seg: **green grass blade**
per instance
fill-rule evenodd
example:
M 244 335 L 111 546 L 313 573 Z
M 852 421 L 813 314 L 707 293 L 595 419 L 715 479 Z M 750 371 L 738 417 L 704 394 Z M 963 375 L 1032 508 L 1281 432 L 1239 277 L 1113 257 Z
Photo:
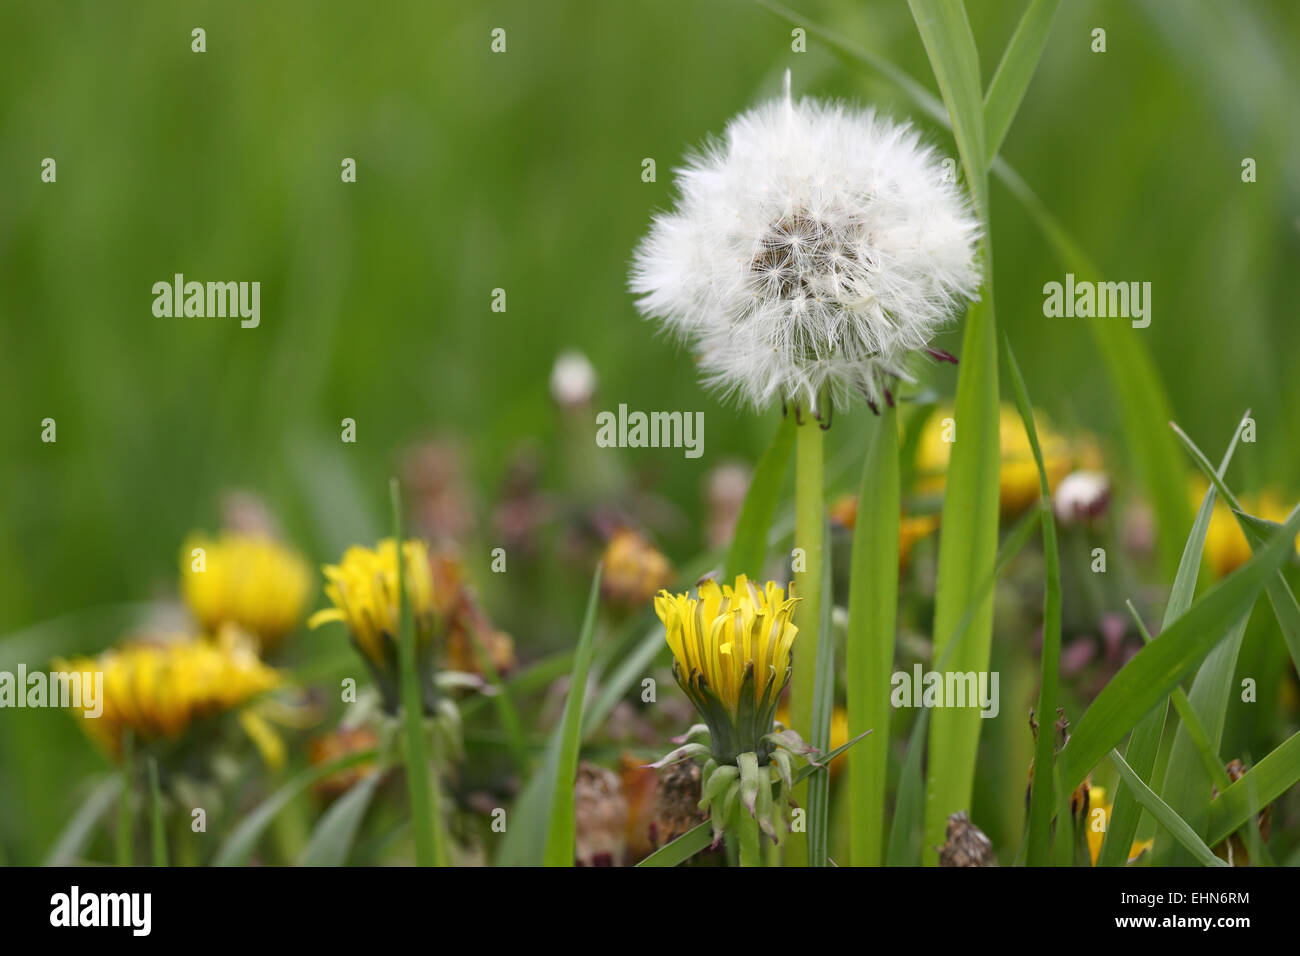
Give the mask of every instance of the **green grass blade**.
M 1221 759 L 1210 744 L 1209 737 L 1181 686 L 1176 686 L 1170 695 L 1170 699 L 1178 715 L 1182 727 L 1186 729 L 1193 744 L 1199 752 L 1202 764 L 1208 774 L 1221 791 L 1227 788 L 1231 783 Z M 1149 644 L 1153 639 L 1147 630 L 1131 601 L 1126 601 L 1127 606 L 1136 623 L 1144 643 Z M 1117 865 L 1124 865 L 1124 861 L 1120 861 Z
M 118 799 L 122 786 L 121 775 L 113 774 L 102 779 L 89 791 L 86 797 L 69 819 L 66 825 L 54 842 L 43 861 L 42 866 L 69 866 L 76 862 L 88 844 L 98 823 Z
M 1037 710 L 1041 727 L 1036 743 L 1033 780 L 1030 799 L 1027 862 L 1032 866 L 1046 865 L 1049 858 L 1053 807 L 1054 737 L 1049 728 L 1057 712 L 1061 639 L 1061 584 L 1055 520 L 1051 507 L 1051 493 L 1033 417 L 1032 405 L 1018 364 L 1008 340 L 1005 344 L 1008 365 L 1018 407 L 1038 469 L 1043 505 L 1043 543 L 1046 571 L 1040 685 Z M 1070 847 L 1066 816 L 1058 824 L 1058 842 Z
M 900 484 L 898 424 L 895 411 L 886 408 L 876 422 L 862 471 L 851 556 L 848 627 L 846 642 L 847 718 L 850 737 L 871 728 L 875 734 L 848 758 L 848 779 L 850 790 L 850 863 L 855 866 L 878 866 L 882 859 L 891 708 L 890 695 L 894 657 L 899 574 Z
M 1276 619 L 1294 665 L 1300 671 L 1300 606 L 1284 575 L 1279 571 L 1265 588 Z M 1231 509 L 1253 550 L 1257 550 L 1277 529 L 1277 523 L 1259 520 L 1237 509 Z
M 833 601 L 829 599 L 832 579 L 832 553 L 827 549 L 823 566 L 823 594 L 827 596 L 821 607 L 821 639 L 818 644 L 813 707 L 812 737 L 809 743 L 823 754 L 829 750 L 836 684 L 834 671 L 835 655 L 835 644 L 831 621 Z M 818 774 L 811 777 L 808 788 L 809 798 L 808 809 L 808 866 L 825 867 L 828 863 L 830 816 L 829 806 L 830 774 Z M 829 528 L 825 527 L 824 539 L 829 538 Z
M 1043 53 L 1060 0 L 1031 0 L 1028 5 L 1005 51 L 988 89 L 984 105 L 984 117 L 986 144 L 986 161 L 991 163 L 997 154 L 1017 112 Z
M 1265 806 L 1271 803 L 1300 780 L 1300 733 L 1296 733 L 1262 759 L 1211 803 L 1207 831 L 1209 844 L 1216 845 L 1244 825 Z
M 825 555 L 824 452 L 824 431 L 817 422 L 810 419 L 796 427 L 796 526 L 794 544 L 803 553 L 803 570 L 795 573 L 794 590 L 800 600 L 794 618 L 799 630 L 794 652 L 793 671 L 788 698 L 791 727 L 807 739 L 811 737 L 822 604 L 831 600 L 830 595 L 823 595 L 822 567 Z M 808 837 L 806 833 L 792 833 L 785 846 L 785 860 L 789 865 L 802 866 L 808 863 Z M 793 795 L 799 806 L 808 806 L 807 787 L 798 786 Z
M 1052 788 L 1044 791 L 1044 797 L 1051 796 L 1057 821 L 1055 838 L 1050 847 L 1050 860 L 1052 866 L 1065 867 L 1071 866 L 1075 859 L 1076 823 L 1071 813 L 1071 801 L 1072 791 L 1063 785 L 1060 763 L 1052 764 Z M 1051 735 L 1052 727 L 1047 721 L 1043 721 L 1039 731 L 1039 738 Z M 1036 779 L 1038 775 L 1037 769 L 1034 775 Z
M 1198 671 L 1187 697 L 1190 708 L 1202 725 L 1199 729 L 1214 754 L 1218 754 L 1237 661 L 1248 619 L 1245 614 L 1225 639 L 1213 648 Z M 1161 798 L 1199 835 L 1205 835 L 1208 818 L 1208 809 L 1215 778 L 1206 769 L 1193 736 L 1198 732 L 1181 723 L 1175 735 L 1164 779 Z M 1157 838 L 1153 852 L 1152 865 L 1189 865 L 1191 860 L 1183 846 Z
M 543 863 L 547 866 L 571 867 L 574 863 L 576 830 L 574 790 L 581 742 L 582 718 L 588 677 L 592 656 L 603 566 L 598 565 L 594 574 L 571 673 L 570 688 L 563 715 L 550 802 L 549 821 Z
M 982 89 L 978 52 L 962 0 L 909 0 L 909 4 L 948 112 L 957 146 L 972 194 L 981 219 L 987 222 L 987 170 Z
M 345 756 L 330 763 L 306 769 L 293 777 L 256 807 L 236 825 L 219 848 L 212 862 L 212 866 L 236 866 L 245 864 L 254 851 L 260 838 L 281 810 L 309 787 L 331 775 L 375 759 L 378 753 L 374 747 Z
M 895 809 L 890 831 L 887 866 L 918 866 L 921 861 L 924 792 L 922 784 L 922 760 L 930 710 L 923 708 L 917 716 L 910 735 L 908 748 L 895 797 Z M 1042 518 L 1042 508 L 1035 508 L 1026 513 L 1007 535 L 999 551 L 993 572 L 980 585 L 975 596 L 980 600 L 993 589 L 997 579 L 1030 539 Z M 947 644 L 947 650 L 935 669 L 943 670 L 954 652 L 959 647 L 974 617 L 973 607 L 963 618 Z
M 1184 546 L 1164 614 L 1161 630 L 1166 629 L 1191 606 L 1202 558 L 1205 538 L 1214 507 L 1214 495 L 1211 487 L 1203 500 Z M 1133 794 L 1121 787 L 1117 791 L 1106 835 L 1097 861 L 1099 866 L 1125 866 L 1139 826 L 1142 811 Z M 1134 726 L 1126 751 L 1126 761 L 1142 780 L 1150 782 L 1164 731 L 1167 709 L 1163 703 L 1159 703 Z M 1239 425 L 1220 463 L 1220 473 L 1225 473 L 1236 450 L 1241 430 Z M 1175 688 L 1175 706 L 1189 705 L 1181 688 Z M 1147 636 L 1139 618 L 1138 628 Z
M 168 853 L 162 803 L 162 796 L 160 787 L 156 760 L 151 755 L 147 761 L 150 792 L 152 859 L 154 867 L 168 867 Z
M 380 771 L 367 774 L 334 801 L 317 823 L 306 846 L 298 860 L 299 866 L 344 866 L 361 824 L 383 775 Z
M 1300 508 L 1283 527 L 1284 535 L 1273 540 L 1236 571 L 1209 591 L 1150 645 L 1138 652 L 1103 689 L 1078 723 L 1072 737 L 1060 754 L 1066 785 L 1072 788 L 1081 783 L 1086 775 L 1147 711 L 1164 698 L 1202 659 L 1250 609 L 1271 576 L 1287 557 L 1291 544 L 1284 534 L 1294 535 L 1300 527 Z
M 981 249 L 985 279 L 980 300 L 967 313 L 955 404 L 957 438 L 950 459 L 942 514 L 934 629 L 935 635 L 948 635 L 972 604 L 972 583 L 984 578 L 994 566 L 997 548 L 999 455 L 997 342 L 992 283 L 993 261 L 988 235 L 988 176 L 979 57 L 964 7 L 958 0 L 908 0 L 946 106 L 970 191 L 987 232 Z M 950 813 L 969 808 L 981 720 L 975 709 L 944 709 L 931 718 L 925 827 L 924 860 L 934 864 Z M 980 603 L 967 640 L 953 661 L 954 670 L 980 672 L 987 671 L 992 633 L 992 596 Z M 936 643 L 936 656 L 945 649 Z
M 711 824 L 707 821 L 692 828 L 648 856 L 637 864 L 638 867 L 670 867 L 678 865 L 712 845 Z
M 1170 423 L 1173 431 L 1205 476 L 1211 481 L 1213 489 L 1223 496 L 1253 551 L 1257 551 L 1260 545 L 1279 528 L 1277 524 L 1256 518 L 1245 513 L 1236 497 L 1223 481 L 1222 472 L 1215 473 L 1204 455 L 1187 434 L 1174 423 Z M 1280 570 L 1265 588 L 1294 665 L 1300 670 L 1300 609 L 1285 577 Z M 1237 430 L 1239 436 L 1244 420 Z
M 956 672 L 987 671 L 991 646 L 993 605 L 991 595 L 976 602 L 972 585 L 987 576 L 994 566 L 997 547 L 999 486 L 999 420 L 995 321 L 986 289 L 985 299 L 973 306 L 967 319 L 955 407 L 956 439 L 951 454 L 942 513 L 933 633 L 937 636 L 951 634 L 968 608 L 977 608 L 970 634 L 951 664 Z M 929 771 L 924 852 L 928 863 L 937 863 L 937 847 L 943 843 L 949 814 L 969 809 L 981 721 L 977 710 L 952 708 L 938 711 L 930 721 Z M 941 657 L 947 645 L 936 643 L 935 654 Z
M 1110 750 L 1110 758 L 1121 778 L 1135 794 L 1137 799 L 1178 842 L 1187 849 L 1194 860 L 1202 865 L 1220 867 L 1227 865 L 1223 860 L 1218 859 L 1188 824 L 1142 781 L 1116 750 Z
M 431 779 L 428 739 L 423 725 L 424 707 L 417 665 L 413 613 L 405 592 L 405 558 L 400 486 L 395 478 L 390 481 L 390 493 L 392 532 L 397 543 L 396 590 L 399 608 L 398 658 L 404 751 L 416 860 L 418 866 L 446 866 L 445 848 L 441 839 L 442 824 L 439 803 L 439 784 Z
M 771 443 L 756 467 L 739 516 L 726 562 L 725 579 L 732 579 L 741 572 L 755 578 L 761 575 L 768 548 L 768 536 L 777 507 L 794 444 L 796 426 L 793 415 L 785 415 Z

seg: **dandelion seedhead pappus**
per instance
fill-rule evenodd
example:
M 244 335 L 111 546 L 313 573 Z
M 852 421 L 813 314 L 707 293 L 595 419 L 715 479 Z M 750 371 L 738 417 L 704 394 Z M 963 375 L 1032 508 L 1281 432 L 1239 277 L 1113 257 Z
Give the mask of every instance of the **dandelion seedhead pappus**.
M 929 343 L 980 285 L 974 256 L 981 226 L 936 150 L 924 145 L 914 128 L 845 104 L 791 98 L 788 73 L 786 95 L 733 117 L 721 139 L 709 141 L 677 173 L 677 208 L 658 215 L 634 254 L 630 282 L 640 311 L 686 341 L 697 355 L 706 384 L 759 410 L 778 400 L 808 409 L 820 419 L 858 393 L 873 407 L 892 400 L 892 380 L 915 381 L 907 365 L 912 354 L 922 350 L 934 358 L 951 358 Z

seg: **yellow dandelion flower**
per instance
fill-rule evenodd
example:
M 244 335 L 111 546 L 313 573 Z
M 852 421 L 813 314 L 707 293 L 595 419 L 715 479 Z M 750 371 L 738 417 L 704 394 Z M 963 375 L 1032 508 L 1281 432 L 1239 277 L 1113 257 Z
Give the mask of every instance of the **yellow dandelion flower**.
M 1221 496 L 1216 496 L 1216 502 L 1206 534 L 1204 552 L 1216 577 L 1225 576 L 1250 559 L 1253 552 L 1235 517 Z M 1282 523 L 1290 516 L 1290 510 L 1276 491 L 1269 489 L 1256 494 L 1239 496 L 1239 502 L 1246 513 L 1270 521 Z M 1208 487 L 1203 480 L 1198 479 L 1192 483 L 1190 496 L 1194 507 L 1198 509 Z
M 388 710 L 395 711 L 398 700 L 396 677 L 398 672 L 397 643 L 400 625 L 397 586 L 397 545 L 394 539 L 386 538 L 373 549 L 360 546 L 348 547 L 339 564 L 324 566 L 325 593 L 334 606 L 318 611 L 309 618 L 308 626 L 313 629 L 325 623 L 337 621 L 345 624 L 354 643 L 376 675 Z M 405 540 L 402 546 L 405 599 L 412 613 L 416 640 L 417 667 L 422 675 L 432 674 L 434 639 L 439 617 L 446 609 L 435 602 L 435 589 L 427 545 L 420 540 Z M 422 680 L 427 705 L 431 705 L 431 681 Z
M 311 569 L 298 553 L 268 537 L 242 534 L 224 534 L 216 539 L 196 534 L 187 539 L 181 552 L 181 586 L 184 599 L 205 632 L 215 634 L 223 625 L 234 624 L 257 640 L 263 654 L 277 646 L 300 624 L 311 586 Z
M 1001 508 L 1004 514 L 1015 514 L 1023 511 L 1040 498 L 1040 486 L 1037 466 L 1020 415 L 1015 406 L 1003 403 L 999 410 L 999 423 L 1001 462 L 999 479 Z M 944 490 L 952 442 L 961 436 L 951 407 L 936 409 L 927 420 L 919 439 L 916 458 L 917 490 L 922 493 L 939 494 Z M 1095 464 L 1100 459 L 1092 439 L 1084 439 L 1072 445 L 1039 413 L 1035 422 L 1049 484 L 1052 489 L 1079 463 Z
M 84 674 L 103 673 L 102 713 L 96 718 L 89 709 L 81 711 L 82 725 L 88 734 L 114 755 L 118 754 L 125 729 L 142 739 L 179 738 L 199 720 L 238 709 L 250 699 L 282 684 L 280 673 L 264 665 L 249 645 L 236 642 L 188 639 L 160 644 L 130 643 L 97 656 L 55 662 L 57 670 Z
M 705 721 L 675 740 L 684 744 L 650 766 L 659 768 L 690 759 L 703 759 L 700 808 L 707 806 L 716 845 L 738 805 L 776 842 L 787 827 L 789 802 L 794 783 L 792 758 L 816 754 L 793 730 L 775 731 L 775 714 L 781 693 L 791 677 L 792 646 L 798 629 L 790 620 L 797 602 L 772 581 L 760 589 L 741 574 L 731 587 L 707 579 L 698 585 L 698 597 L 661 591 L 654 602 L 674 658 L 674 677 Z M 700 734 L 708 734 L 709 745 L 685 742 Z
M 786 599 L 784 590 L 772 581 L 761 590 L 741 574 L 733 587 L 706 580 L 698 586 L 698 597 L 661 591 L 655 600 L 655 610 L 665 626 L 667 642 L 673 653 L 675 678 L 709 725 L 715 754 L 721 762 L 735 759 L 735 754 L 748 751 L 765 752 L 760 738 L 771 731 L 777 701 L 791 674 L 792 646 L 798 629 L 791 621 L 797 598 Z
M 1096 866 L 1106 832 L 1109 826 L 1113 806 L 1106 802 L 1107 790 L 1103 787 L 1093 785 L 1088 788 L 1088 817 L 1085 823 L 1086 837 L 1092 865 Z M 1150 851 L 1153 845 L 1153 839 L 1132 842 L 1127 862 L 1131 863 L 1138 859 L 1143 852 Z

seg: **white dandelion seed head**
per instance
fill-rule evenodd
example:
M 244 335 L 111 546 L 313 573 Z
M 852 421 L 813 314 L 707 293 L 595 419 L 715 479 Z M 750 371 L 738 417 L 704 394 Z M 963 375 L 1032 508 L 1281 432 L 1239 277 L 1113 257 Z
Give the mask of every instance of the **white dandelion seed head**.
M 733 117 L 720 140 L 708 141 L 677 174 L 678 201 L 675 210 L 658 215 L 634 254 L 630 282 L 640 311 L 692 345 L 708 385 L 761 409 L 779 398 L 819 410 L 823 398 L 843 407 L 853 392 L 878 403 L 889 375 L 913 382 L 907 360 L 949 322 L 965 300 L 974 298 L 980 279 L 974 259 L 981 226 L 942 158 L 912 127 L 845 104 L 785 96 Z

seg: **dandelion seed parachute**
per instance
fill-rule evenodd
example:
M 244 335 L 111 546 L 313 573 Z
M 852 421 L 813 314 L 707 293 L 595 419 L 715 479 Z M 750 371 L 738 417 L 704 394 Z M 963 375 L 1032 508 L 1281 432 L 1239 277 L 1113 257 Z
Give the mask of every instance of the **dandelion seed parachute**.
M 974 261 L 980 225 L 941 156 L 910 127 L 849 105 L 791 98 L 787 95 L 732 118 L 721 139 L 707 142 L 677 174 L 677 208 L 658 215 L 634 254 L 629 284 L 641 312 L 692 345 L 708 385 L 759 410 L 780 399 L 820 412 L 827 400 L 842 407 L 855 392 L 874 405 L 887 398 L 888 379 L 914 380 L 907 367 L 911 353 L 924 350 L 966 299 L 974 298 L 980 277 Z

